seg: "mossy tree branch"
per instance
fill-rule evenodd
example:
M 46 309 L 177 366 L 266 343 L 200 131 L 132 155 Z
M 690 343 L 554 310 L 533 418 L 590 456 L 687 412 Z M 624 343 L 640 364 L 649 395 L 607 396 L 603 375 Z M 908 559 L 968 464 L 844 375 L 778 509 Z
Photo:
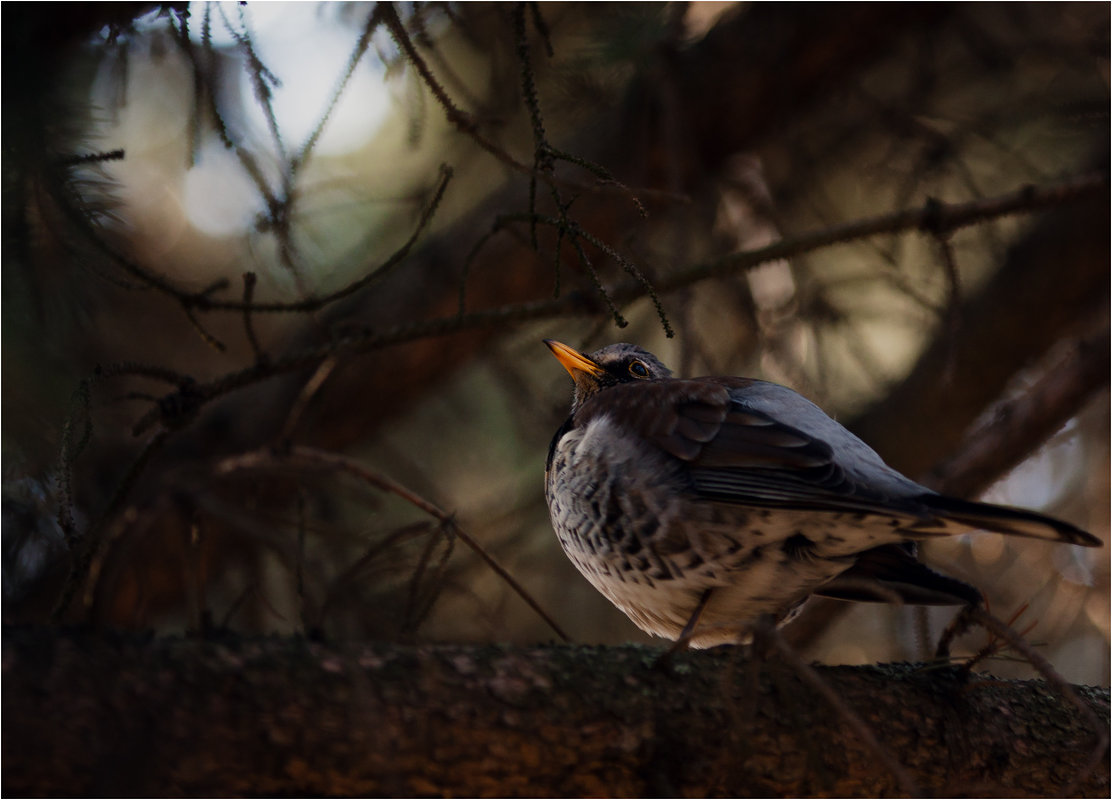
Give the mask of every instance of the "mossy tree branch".
M 292 639 L 210 641 L 103 637 L 53 630 L 8 628 L 3 637 L 5 791 L 14 794 L 83 795 L 250 795 L 689 796 L 882 796 L 900 793 L 896 779 L 792 666 L 776 660 L 753 662 L 738 647 L 679 655 L 666 670 L 657 666 L 658 649 L 566 647 L 327 645 Z M 1041 682 L 996 681 L 949 668 L 893 666 L 818 668 L 822 678 L 876 732 L 923 791 L 951 795 L 1054 796 L 1079 776 L 1079 796 L 1108 796 L 1107 757 L 1087 775 L 1080 775 L 1100 739 L 1071 704 Z M 1108 691 L 1076 687 L 1084 703 L 1107 725 Z

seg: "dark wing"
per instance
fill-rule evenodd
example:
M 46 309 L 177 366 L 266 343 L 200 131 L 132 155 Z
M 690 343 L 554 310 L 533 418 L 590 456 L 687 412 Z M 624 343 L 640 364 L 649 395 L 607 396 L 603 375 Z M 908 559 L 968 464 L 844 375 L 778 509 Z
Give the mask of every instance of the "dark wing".
M 654 415 L 659 427 L 641 426 L 641 432 L 666 451 L 687 462 L 693 492 L 701 498 L 722 502 L 773 507 L 792 507 L 821 511 L 880 514 L 908 517 L 908 524 L 927 521 L 933 515 L 911 495 L 895 495 L 855 479 L 839 464 L 829 443 L 763 413 L 743 406 L 731 399 L 729 389 L 743 389 L 747 382 L 739 378 L 728 382 L 720 379 L 714 383 L 702 381 L 668 381 L 651 385 L 659 396 L 645 407 L 668 408 L 670 413 Z M 720 395 L 710 392 L 710 387 L 721 391 Z
M 831 598 L 861 602 L 899 602 L 912 605 L 977 605 L 983 600 L 979 590 L 963 582 L 937 572 L 917 560 L 912 542 L 879 546 L 858 554 L 853 566 L 816 590 L 813 594 Z
M 919 498 L 923 505 L 938 518 L 953 521 L 968 528 L 988 530 L 1000 533 L 1065 542 L 1071 544 L 1090 547 L 1099 547 L 1104 544 L 1099 538 L 1069 523 L 1024 509 L 972 501 L 936 494 L 931 494 Z
M 977 529 L 1098 547 L 1100 540 L 1071 525 L 1030 511 L 955 499 L 932 493 L 891 471 L 872 452 L 866 469 L 878 473 L 873 483 L 849 472 L 839 463 L 829 442 L 736 401 L 747 387 L 761 382 L 742 379 L 711 379 L 638 382 L 611 387 L 581 408 L 576 421 L 605 413 L 685 464 L 691 491 L 699 498 L 722 503 L 881 515 L 899 519 L 901 531 L 913 538 L 951 535 Z M 821 424 L 860 448 L 865 446 L 808 403 L 812 427 L 816 427 L 815 414 L 821 415 Z
M 623 384 L 609 388 L 583 405 L 576 415 L 575 426 L 586 424 L 593 417 L 605 415 L 685 463 L 692 493 L 701 498 L 721 502 L 773 507 L 785 507 L 906 517 L 909 525 L 928 517 L 921 505 L 854 481 L 837 462 L 828 443 L 758 411 L 746 408 L 731 398 L 731 391 L 743 390 L 752 380 L 720 379 L 668 380 Z
M 689 472 L 697 495 L 710 500 L 765 506 L 785 506 L 815 510 L 887 515 L 901 519 L 900 530 L 914 538 L 952 535 L 977 529 L 1086 546 L 1102 546 L 1101 540 L 1071 524 L 1027 510 L 954 498 L 926 491 L 896 494 L 854 479 L 836 461 L 831 447 L 825 442 L 758 412 L 743 410 L 734 403 L 726 413 L 717 434 L 690 462 Z

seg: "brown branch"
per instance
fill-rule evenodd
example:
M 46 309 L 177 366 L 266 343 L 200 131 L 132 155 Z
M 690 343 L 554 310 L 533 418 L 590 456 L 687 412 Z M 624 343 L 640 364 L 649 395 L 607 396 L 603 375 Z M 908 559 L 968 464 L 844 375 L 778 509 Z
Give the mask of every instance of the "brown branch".
M 143 283 L 145 287 L 159 291 L 177 301 L 207 341 L 213 338 L 199 326 L 192 310 L 242 312 L 248 309 L 256 313 L 299 312 L 305 313 L 319 310 L 381 280 L 406 259 L 437 210 L 453 174 L 450 167 L 442 165 L 437 183 L 430 201 L 423 209 L 416 225 L 409 238 L 384 261 L 361 278 L 329 294 L 291 302 L 245 303 L 240 300 L 216 300 L 211 297 L 212 293 L 229 285 L 226 279 L 220 279 L 199 292 L 190 291 L 177 286 L 156 272 L 120 253 L 88 225 L 78 225 L 89 243 L 126 272 Z M 81 221 L 80 212 L 61 197 L 60 204 L 75 221 Z
M 658 290 L 666 292 L 710 278 L 742 271 L 773 261 L 801 255 L 832 246 L 881 235 L 922 230 L 934 233 L 954 231 L 988 221 L 1015 214 L 1030 213 L 1082 200 L 1098 198 L 1108 193 L 1108 176 L 1101 173 L 1092 173 L 1041 186 L 1028 185 L 1006 194 L 966 202 L 946 203 L 932 200 L 922 206 L 829 226 L 815 231 L 787 237 L 765 247 L 735 253 L 693 266 L 657 281 Z
M 1102 720 L 1089 704 L 1082 700 L 1074 689 L 1035 648 L 1009 626 L 982 608 L 972 607 L 965 612 L 971 619 L 995 636 L 1005 640 L 1025 658 L 1051 686 L 1077 710 L 1078 714 L 1088 725 L 1093 735 L 1093 743 L 1089 750 L 1089 756 L 1062 791 L 1064 797 L 1073 796 L 1081 784 L 1095 771 L 1101 761 L 1107 762 L 1109 738 L 1107 721 Z
M 92 435 L 92 423 L 90 414 L 91 396 L 91 380 L 87 379 L 81 381 L 71 397 L 70 407 L 63 425 L 59 455 L 59 474 L 58 483 L 62 495 L 58 513 L 58 521 L 67 546 L 72 552 L 78 544 L 78 533 L 73 511 L 74 504 L 72 483 L 74 462 L 87 445 Z M 82 423 L 82 432 L 80 437 L 75 443 L 74 432 L 79 416 Z
M 243 314 L 243 319 L 246 337 L 251 347 L 256 363 L 261 363 L 266 360 L 266 356 L 259 343 L 251 317 L 251 305 L 258 278 L 254 272 L 248 271 L 243 274 L 243 303 L 244 307 Z
M 312 312 L 345 298 L 382 280 L 404 261 L 435 215 L 453 175 L 452 169 L 446 165 L 441 165 L 438 180 L 431 199 L 424 207 L 415 227 L 406 241 L 382 263 L 362 277 L 331 293 L 318 297 L 310 297 L 300 301 L 290 302 L 255 303 L 250 308 L 255 312 Z M 245 303 L 233 301 L 222 301 L 207 299 L 200 306 L 207 311 L 227 310 L 242 311 Z
M 282 204 L 270 186 L 253 156 L 232 138 L 217 103 L 214 88 L 217 72 L 217 56 L 211 40 L 211 6 L 205 6 L 202 21 L 202 47 L 207 59 L 203 65 L 189 36 L 187 25 L 188 15 L 183 14 L 175 15 L 180 25 L 176 30 L 177 35 L 174 39 L 192 66 L 195 102 L 199 105 L 202 100 L 207 100 L 205 110 L 210 117 L 222 144 L 232 151 L 264 200 L 267 209 L 276 209 Z M 200 122 L 199 108 L 194 108 L 195 127 L 199 128 Z M 190 153 L 190 165 L 195 154 L 192 147 Z M 191 136 L 196 146 L 195 132 L 191 131 Z
M 416 69 L 422 80 L 442 107 L 450 123 L 469 137 L 484 150 L 511 169 L 526 174 L 535 174 L 528 166 L 516 160 L 503 148 L 485 136 L 471 115 L 458 108 L 437 80 L 415 46 L 391 3 L 380 3 L 382 21 L 388 28 L 392 37 L 405 56 L 407 61 Z
M 332 607 L 340 598 L 342 593 L 358 582 L 361 571 L 374 562 L 383 552 L 408 539 L 432 533 L 434 525 L 430 520 L 423 520 L 402 527 L 380 537 L 364 550 L 360 556 L 327 584 L 313 626 L 319 631 Z
M 292 405 L 284 423 L 278 438 L 279 443 L 290 442 L 304 413 L 312 399 L 320 390 L 337 365 L 337 360 L 333 358 L 327 358 L 319 365 L 305 384 Z
M 341 78 L 329 99 L 322 114 L 317 118 L 320 120 L 291 162 L 291 171 L 293 175 L 305 167 L 318 141 L 365 53 L 369 47 L 371 39 L 381 21 L 380 4 L 376 4 L 369 15 L 362 32 L 350 56 Z
M 522 96 L 532 124 L 534 145 L 533 174 L 530 179 L 528 213 L 533 216 L 537 213 L 536 202 L 537 180 L 538 173 L 551 176 L 555 167 L 552 151 L 547 139 L 541 114 L 538 94 L 530 57 L 529 44 L 525 26 L 525 4 L 517 1 L 511 14 L 514 30 L 515 46 L 520 68 L 522 88 Z M 566 219 L 567 204 L 563 202 L 555 185 L 550 183 L 552 198 L 562 218 Z M 535 251 L 539 250 L 536 228 L 536 218 L 530 223 L 530 242 Z
M 104 529 L 112 523 L 121 510 L 134 484 L 138 480 L 151 457 L 165 444 L 170 431 L 160 430 L 151 437 L 129 466 L 112 495 L 106 507 L 82 538 L 75 539 L 71 551 L 70 570 L 52 614 L 55 623 L 63 619 L 77 590 L 87 579 L 90 569 L 102 544 Z
M 902 793 L 898 781 L 792 666 L 772 659 L 753 667 L 733 647 L 676 655 L 672 671 L 654 668 L 660 650 L 644 647 L 393 646 L 381 643 L 316 644 L 301 638 L 156 639 L 10 627 L 2 631 L 4 791 L 13 796 L 228 795 L 337 796 L 892 796 Z M 877 740 L 900 754 L 904 769 L 926 795 L 1059 796 L 1090 759 L 1090 714 L 1108 726 L 1108 690 L 1076 687 L 1085 715 L 1037 682 L 967 680 L 959 668 L 924 670 L 910 664 L 873 667 L 816 667 L 821 682 L 870 726 Z M 1109 772 L 1106 760 L 1075 787 L 1078 797 L 1108 797 Z
M 925 214 L 929 213 L 935 225 L 954 227 L 990 218 L 1088 198 L 1104 185 L 1103 176 L 1091 176 L 1040 189 L 1023 190 L 994 198 L 959 204 L 930 204 L 929 208 L 872 218 L 786 239 L 777 243 L 689 269 L 655 283 L 661 294 L 734 270 L 742 271 L 770 261 L 808 252 L 838 243 L 891 231 L 921 228 Z M 360 353 L 430 337 L 450 335 L 464 331 L 578 313 L 596 313 L 598 307 L 580 293 L 570 293 L 558 298 L 524 303 L 402 324 L 380 332 L 372 330 L 350 333 L 331 342 L 276 357 L 265 365 L 257 364 L 206 383 L 188 387 L 190 414 L 196 410 L 192 404 L 203 405 L 219 397 L 281 374 L 316 366 L 325 359 L 345 353 Z M 614 303 L 632 301 L 648 293 L 643 275 L 639 281 L 627 282 L 603 293 L 613 313 L 618 313 Z M 135 425 L 138 433 L 162 418 L 157 409 Z M 528 221 L 529 215 L 506 215 L 505 221 Z M 242 303 L 213 303 L 211 307 L 240 308 Z M 557 227 L 561 222 L 557 218 L 543 217 L 539 220 Z M 253 305 L 254 310 L 275 310 L 263 305 Z M 398 254 L 387 263 L 397 263 L 402 258 Z M 181 404 L 168 403 L 164 407 L 175 408 Z M 286 310 L 299 304 L 280 305 Z
M 165 429 L 153 440 L 159 442 L 173 430 L 181 429 L 195 418 L 200 409 L 216 398 L 284 373 L 317 366 L 326 359 L 344 353 L 364 352 L 418 339 L 595 309 L 581 294 L 569 294 L 557 299 L 532 302 L 396 326 L 381 333 L 372 331 L 353 334 L 328 344 L 297 351 L 225 376 L 205 384 L 182 383 L 134 426 L 137 434 L 159 421 Z M 991 217 L 1089 197 L 1104 184 L 1104 178 L 1098 176 L 969 203 L 931 206 L 932 229 L 948 229 Z M 712 270 L 700 269 L 687 270 L 685 281 L 664 281 L 670 289 L 717 273 L 722 269 L 744 269 L 767 260 L 845 240 L 846 235 L 865 236 L 898 229 L 894 226 L 921 227 L 923 211 L 890 215 L 845 226 L 834 233 L 799 237 L 746 254 L 740 254 Z M 900 420 L 914 407 L 913 416 L 923 417 L 913 431 L 903 424 L 878 429 L 905 436 L 913 434 L 930 436 L 930 445 L 901 452 L 922 455 L 934 452 L 945 439 L 940 433 L 947 428 L 928 419 L 948 405 L 920 388 L 913 404 L 896 391 L 889 403 L 896 402 Z M 55 614 L 61 614 L 88 568 L 88 559 L 78 559 Z M 1040 239 L 1039 247 L 1017 248 L 1025 262 L 1043 270 L 1048 259 L 1041 253 L 1046 244 Z M 1071 213 L 1064 218 L 1082 229 L 1081 242 L 1091 230 L 1090 216 L 1101 207 L 1087 208 L 1085 214 Z M 995 280 L 1005 282 L 1006 290 L 987 289 L 985 293 L 991 302 L 1027 283 L 1014 281 L 1007 271 Z M 643 283 L 626 283 L 612 291 L 611 297 L 632 299 L 646 292 Z M 1094 300 L 1082 268 L 1071 277 L 1088 302 Z M 864 432 L 863 438 L 885 455 L 888 448 L 878 433 Z M 966 327 L 992 316 L 985 312 L 971 315 L 965 308 Z M 114 510 L 124 499 L 119 490 L 108 507 Z M 138 475 L 131 473 L 121 488 L 125 493 Z M 875 413 L 867 418 L 873 425 L 882 424 L 883 417 Z M 1044 312 L 1037 318 L 1044 327 L 1053 319 Z M 1037 302 L 1045 295 L 1025 292 L 1024 297 Z M 90 532 L 91 543 L 96 546 L 99 523 Z M 893 465 L 915 474 L 916 470 L 897 462 Z M 912 376 L 901 391 L 922 379 Z M 977 385 L 982 391 L 992 386 L 984 379 Z M 983 407 L 983 403 L 969 415 L 970 420 Z M 1029 335 L 1034 326 L 1025 325 L 1024 334 Z M 998 371 L 1005 362 L 992 365 Z M 163 377 L 176 374 L 166 369 Z M 107 513 L 101 519 L 102 523 L 113 514 Z M 63 463 L 63 475 L 70 474 Z M 1102 268 L 1106 270 L 1106 252 Z M 973 334 L 973 343 L 981 338 Z
M 237 11 L 242 31 L 236 29 L 228 18 L 223 6 L 216 6 L 225 24 L 226 29 L 244 51 L 247 57 L 247 65 L 251 77 L 256 99 L 262 108 L 268 129 L 283 167 L 282 176 L 284 197 L 290 198 L 289 172 L 285 169 L 289 160 L 273 107 L 270 85 L 280 87 L 281 83 L 275 74 L 265 66 L 255 50 L 253 39 L 248 23 L 246 5 L 238 4 Z
M 578 156 L 553 147 L 545 139 L 530 65 L 522 26 L 521 35 L 518 54 L 523 66 L 523 91 L 535 135 L 535 161 L 532 167 L 516 159 L 501 146 L 483 134 L 474 118 L 457 106 L 434 75 L 406 30 L 391 3 L 380 3 L 375 9 L 382 8 L 382 19 L 407 60 L 413 67 L 443 109 L 449 122 L 504 165 L 519 173 L 529 176 L 532 181 L 530 211 L 534 211 L 532 201 L 535 196 L 535 182 L 540 181 L 548 184 L 555 194 L 558 186 L 589 190 L 614 188 L 629 197 L 642 215 L 646 215 L 644 207 L 631 189 L 615 179 L 606 168 L 582 156 Z M 602 182 L 598 187 L 586 187 L 574 182 L 557 179 L 552 173 L 552 159 L 563 160 L 577 165 L 593 173 Z M 547 31 L 538 13 L 533 11 L 534 22 L 547 45 Z
M 1105 328 L 1102 332 L 1084 339 L 1072 341 L 1059 361 L 1034 384 L 1015 398 L 998 402 L 985 423 L 967 432 L 953 455 L 936 465 L 923 481 L 927 485 L 959 496 L 972 497 L 987 489 L 996 478 L 1019 463 L 1077 413 L 1095 393 L 1109 384 L 1108 366 L 1110 361 L 1109 329 Z
M 909 797 L 923 796 L 914 780 L 907 770 L 877 738 L 875 733 L 834 689 L 831 683 L 821 677 L 818 671 L 804 660 L 775 627 L 771 626 L 767 632 L 776 650 L 788 663 L 805 683 L 820 696 L 853 731 L 856 736 L 873 752 L 887 770 L 896 778 L 901 792 Z
M 1106 178 L 1093 176 L 938 210 L 945 228 L 952 223 L 971 224 L 990 210 L 997 214 L 1025 207 L 1027 201 L 1040 208 L 1070 198 L 1088 201 L 1054 209 L 1014 240 L 992 278 L 975 295 L 965 298 L 958 315 L 962 334 L 955 351 L 946 337 L 936 337 L 906 377 L 871 408 L 847 425 L 895 468 L 913 477 L 925 475 L 938 461 L 954 453 L 964 431 L 996 399 L 1013 376 L 1065 336 L 1077 334 L 1079 323 L 1106 306 L 1109 282 L 1108 227 L 1109 211 Z M 964 387 L 961 392 L 952 391 L 945 375 L 950 369 L 954 385 Z

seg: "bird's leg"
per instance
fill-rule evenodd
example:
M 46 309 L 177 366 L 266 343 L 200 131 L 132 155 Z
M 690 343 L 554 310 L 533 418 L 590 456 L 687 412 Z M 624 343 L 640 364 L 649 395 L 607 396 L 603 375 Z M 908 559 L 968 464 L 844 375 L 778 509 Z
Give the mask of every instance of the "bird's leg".
M 688 649 L 696 626 L 705 609 L 714 588 L 708 588 L 703 592 L 690 617 L 673 645 L 661 655 L 657 661 L 656 666 L 663 667 L 667 666 L 674 655 Z
M 695 628 L 706 607 L 713 590 L 711 587 L 704 591 L 690 617 L 673 647 L 673 649 L 681 650 L 687 648 L 692 637 Z
M 779 628 L 776 617 L 771 614 L 763 614 L 748 625 L 748 630 L 751 641 L 749 646 L 753 662 L 768 661 L 781 645 Z M 788 647 L 787 642 L 782 642 L 783 647 Z

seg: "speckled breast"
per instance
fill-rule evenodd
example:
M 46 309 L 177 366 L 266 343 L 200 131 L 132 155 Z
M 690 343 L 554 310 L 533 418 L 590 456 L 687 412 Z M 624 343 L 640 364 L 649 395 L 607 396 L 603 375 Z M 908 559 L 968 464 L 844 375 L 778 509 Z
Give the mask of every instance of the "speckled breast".
M 716 590 L 699 623 L 706 632 L 692 644 L 703 647 L 740 640 L 739 627 L 765 613 L 784 620 L 802 603 L 811 588 L 838 574 L 849 565 L 793 552 L 783 544 L 795 534 L 784 526 L 803 526 L 821 540 L 814 516 L 690 499 L 684 464 L 623 431 L 606 416 L 599 416 L 583 427 L 558 432 L 546 477 L 546 494 L 552 522 L 563 550 L 580 572 L 643 631 L 670 639 L 678 638 L 707 588 Z

